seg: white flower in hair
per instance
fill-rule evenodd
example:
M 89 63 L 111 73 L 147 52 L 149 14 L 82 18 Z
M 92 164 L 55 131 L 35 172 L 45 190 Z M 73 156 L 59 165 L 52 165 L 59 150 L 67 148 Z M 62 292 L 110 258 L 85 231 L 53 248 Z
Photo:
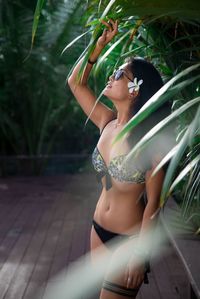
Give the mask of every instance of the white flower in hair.
M 143 81 L 142 79 L 137 82 L 137 76 L 136 78 L 135 76 L 134 81 L 129 82 L 128 85 L 129 93 L 132 93 L 134 91 L 139 91 L 140 87 L 140 86 L 143 82 Z

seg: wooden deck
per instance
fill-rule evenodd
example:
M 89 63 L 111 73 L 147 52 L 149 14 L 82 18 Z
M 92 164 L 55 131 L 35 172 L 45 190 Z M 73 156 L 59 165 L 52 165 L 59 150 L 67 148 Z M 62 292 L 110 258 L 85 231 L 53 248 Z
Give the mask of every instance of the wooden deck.
M 0 293 L 0 299 L 32 299 L 40 286 L 45 294 L 45 289 L 51 282 L 51 278 L 62 270 L 66 268 L 68 264 L 74 261 L 80 256 L 89 250 L 89 235 L 93 213 L 100 190 L 95 180 L 94 176 L 88 173 L 83 174 L 59 176 L 19 178 L 9 178 L 0 180 Z M 169 249 L 168 255 L 156 262 L 152 262 L 149 278 L 150 284 L 143 285 L 136 299 L 183 299 L 187 298 L 188 284 L 185 272 L 176 255 L 168 243 L 163 246 Z M 66 293 L 66 299 L 72 299 L 67 297 Z

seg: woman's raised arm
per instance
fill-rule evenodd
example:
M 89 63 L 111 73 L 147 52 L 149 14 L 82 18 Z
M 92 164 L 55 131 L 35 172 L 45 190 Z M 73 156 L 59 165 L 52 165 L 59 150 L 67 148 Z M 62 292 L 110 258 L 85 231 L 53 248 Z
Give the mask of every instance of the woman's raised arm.
M 68 80 L 68 83 L 75 97 L 79 103 L 86 115 L 88 116 L 94 106 L 96 99 L 96 97 L 88 86 L 88 80 L 93 64 L 98 58 L 102 50 L 105 46 L 107 44 L 112 40 L 117 33 L 118 27 L 118 23 L 111 20 L 110 19 L 110 23 L 102 21 L 102 23 L 106 25 L 107 29 L 104 30 L 102 35 L 98 40 L 95 48 L 93 52 L 90 57 L 89 61 L 86 67 L 83 75 L 81 81 L 77 83 L 76 78 L 81 65 L 83 59 L 77 64 Z M 114 118 L 114 112 L 108 107 L 102 103 L 98 102 L 90 118 L 94 123 L 100 130 L 104 127 L 105 123 Z

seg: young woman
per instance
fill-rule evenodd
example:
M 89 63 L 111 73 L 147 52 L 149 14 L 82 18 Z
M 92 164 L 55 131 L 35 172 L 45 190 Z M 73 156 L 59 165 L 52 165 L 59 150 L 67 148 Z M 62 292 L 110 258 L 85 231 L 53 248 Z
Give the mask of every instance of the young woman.
M 91 254 L 95 262 L 92 250 L 100 246 L 107 252 L 110 250 L 106 242 L 117 236 L 126 237 L 137 234 L 139 239 L 145 231 L 152 227 L 153 219 L 151 216 L 155 214 L 159 206 L 159 199 L 165 172 L 161 169 L 155 176 L 150 177 L 157 163 L 157 156 L 150 154 L 151 157 L 145 160 L 142 156 L 132 164 L 130 168 L 122 167 L 122 162 L 131 148 L 151 126 L 159 120 L 152 117 L 151 122 L 146 125 L 140 126 L 140 131 L 135 131 L 125 140 L 123 139 L 112 146 L 112 142 L 117 135 L 131 118 L 144 104 L 162 85 L 162 80 L 159 74 L 152 64 L 140 58 L 135 58 L 126 62 L 111 76 L 104 90 L 104 95 L 113 102 L 117 111 L 114 111 L 99 101 L 90 117 L 90 118 L 100 130 L 100 137 L 97 145 L 92 155 L 94 167 L 102 183 L 103 188 L 94 215 L 93 224 L 91 232 Z M 102 21 L 106 28 L 97 42 L 96 47 L 90 57 L 82 78 L 81 82 L 77 84 L 76 77 L 82 61 L 76 66 L 68 81 L 68 83 L 73 93 L 86 115 L 89 115 L 97 99 L 88 86 L 87 81 L 91 70 L 102 50 L 114 37 L 118 31 L 118 22 L 111 19 L 109 23 Z M 148 270 L 145 263 L 134 266 L 130 256 L 130 260 L 122 273 L 114 277 L 109 275 L 109 267 L 101 290 L 100 299 L 106 299 L 135 298 L 141 285 L 147 277 L 146 274 Z M 145 191 L 147 198 L 146 206 L 142 203 L 141 197 Z M 159 113 L 159 118 L 162 114 L 163 113 Z

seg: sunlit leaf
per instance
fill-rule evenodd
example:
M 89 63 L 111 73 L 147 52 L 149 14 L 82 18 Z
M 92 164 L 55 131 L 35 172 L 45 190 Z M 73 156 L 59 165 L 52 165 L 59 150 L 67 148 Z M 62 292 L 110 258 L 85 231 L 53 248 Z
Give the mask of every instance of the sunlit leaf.
M 133 155 L 137 153 L 137 151 L 141 151 L 141 149 L 145 147 L 148 142 L 161 130 L 168 125 L 178 117 L 179 117 L 180 114 L 186 111 L 193 106 L 198 104 L 200 101 L 200 97 L 194 99 L 180 107 L 180 108 L 176 110 L 167 117 L 165 118 L 156 125 L 149 131 L 145 135 L 136 145 L 130 152 L 127 156 L 125 160 L 129 160 Z
M 110 1 L 109 1 L 107 6 L 104 11 L 101 17 L 102 18 L 104 18 L 108 13 L 113 5 L 116 1 L 117 0 L 112 0 Z
M 193 128 L 192 124 L 191 124 L 186 131 L 183 137 L 179 143 L 178 146 L 178 148 L 171 161 L 165 177 L 161 194 L 161 205 L 163 204 L 166 197 L 168 196 L 170 188 L 171 183 L 174 176 L 174 174 L 175 170 L 181 159 L 188 145 L 189 140 L 189 136 L 191 136 L 191 131 Z M 195 119 L 194 120 L 195 122 Z
M 173 192 L 172 191 L 176 186 L 188 173 L 200 160 L 200 155 L 199 155 L 189 163 L 179 174 L 172 184 L 170 188 L 169 192 Z
M 168 152 L 167 156 L 166 154 L 165 156 L 156 167 L 153 172 L 152 175 L 153 176 L 172 158 L 178 149 L 178 145 L 176 145 Z
M 32 38 L 31 47 L 32 47 L 34 42 L 35 36 L 37 29 L 38 25 L 41 12 L 45 2 L 45 0 L 38 0 L 37 3 L 34 15 L 34 17 L 32 29 Z
M 194 199 L 199 189 L 200 181 L 199 164 L 196 164 L 195 167 L 197 169 L 193 169 L 191 173 L 190 174 L 189 179 L 187 183 L 187 187 L 184 193 L 184 197 L 183 199 L 182 206 L 183 216 L 185 217 L 191 205 L 191 203 Z
M 200 132 L 200 106 L 199 106 L 194 119 L 191 125 L 191 127 L 189 137 L 189 144 L 191 145 L 193 141 L 194 135 L 197 134 L 199 134 Z M 196 133 L 197 129 L 199 131 Z
M 77 37 L 72 41 L 68 44 L 67 45 L 62 51 L 61 55 L 63 55 L 64 52 L 68 49 L 75 43 L 80 39 L 87 34 L 93 30 L 91 29 L 87 31 Z
M 130 33 L 130 31 L 129 31 L 125 33 L 113 44 L 109 48 L 101 57 L 98 62 L 96 67 L 96 71 L 97 71 L 99 66 L 113 50 L 116 46 L 122 42 Z
M 168 99 L 164 97 L 161 97 L 169 88 L 171 86 L 178 80 L 200 66 L 200 62 L 199 64 L 194 65 L 184 70 L 178 74 L 169 81 L 152 96 L 148 101 L 139 111 L 134 117 L 129 120 L 129 121 L 122 130 L 117 136 L 114 140 L 113 144 L 119 140 L 132 129 L 142 121 L 146 118 L 159 107 Z

